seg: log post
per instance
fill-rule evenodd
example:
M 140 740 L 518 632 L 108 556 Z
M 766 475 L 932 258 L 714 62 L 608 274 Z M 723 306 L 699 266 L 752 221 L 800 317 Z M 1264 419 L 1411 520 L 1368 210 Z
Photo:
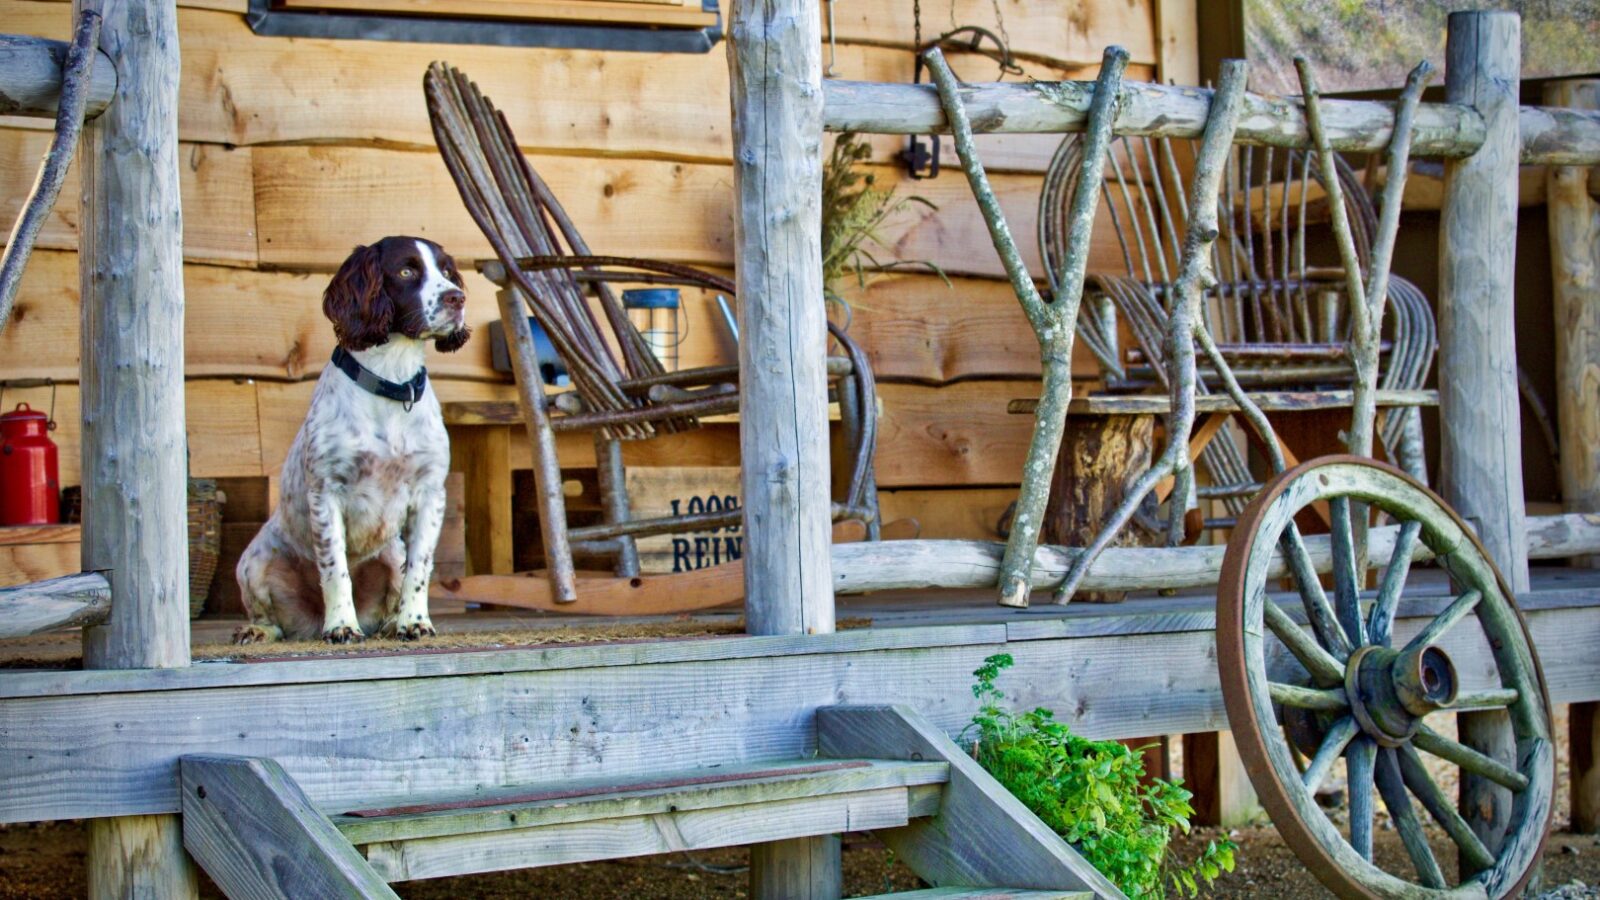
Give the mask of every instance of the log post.
M 107 624 L 84 629 L 84 662 L 90 668 L 161 668 L 189 664 L 186 457 L 184 373 L 184 299 L 177 121 L 180 62 L 175 0 L 125 0 L 106 7 L 99 44 L 116 71 L 116 96 L 105 112 L 86 127 L 78 160 L 82 189 L 80 240 L 82 473 L 83 501 L 82 560 L 84 571 L 105 573 L 112 586 L 112 605 Z M 196 871 L 183 850 L 178 816 L 164 815 L 90 820 L 88 896 L 95 898 L 150 896 L 180 898 L 197 896 Z
M 814 3 L 803 0 L 747 0 L 733 5 L 729 46 L 737 210 L 734 224 L 738 291 L 741 443 L 747 630 L 753 634 L 829 633 L 835 629 L 829 554 L 831 519 L 825 360 L 826 327 L 821 264 L 822 89 L 820 20 Z
M 1441 398 L 1441 481 L 1443 497 L 1474 526 L 1490 555 L 1516 594 L 1529 590 L 1522 479 L 1522 454 L 1514 337 L 1514 282 L 1519 154 L 1520 19 L 1514 12 L 1453 12 L 1448 19 L 1446 94 L 1449 102 L 1471 106 L 1484 118 L 1485 142 L 1473 156 L 1446 163 L 1441 233 L 1439 382 Z M 1492 852 L 1498 853 L 1509 821 L 1511 793 L 1487 780 L 1464 773 L 1459 791 L 1462 813 Z M 1497 756 L 1511 742 L 1509 719 L 1501 711 L 1459 715 L 1460 739 L 1483 752 Z
M 820 16 L 808 0 L 740 0 L 731 10 L 729 54 L 737 206 L 734 227 L 739 329 L 741 474 L 747 631 L 757 635 L 831 633 L 835 626 L 830 557 L 831 521 L 825 313 L 821 261 L 822 92 Z M 752 849 L 750 883 L 754 899 L 838 896 L 841 875 L 838 837 L 825 835 L 760 845 Z
M 1592 169 L 1576 167 L 1550 167 L 1546 175 L 1554 298 L 1561 492 L 1566 512 L 1600 512 L 1600 397 L 1595 396 L 1600 389 L 1600 204 L 1589 191 Z M 1574 703 L 1569 711 L 1572 830 L 1591 833 L 1600 831 L 1600 767 L 1596 761 L 1600 732 L 1596 730 L 1600 703 Z M 1547 106 L 1600 110 L 1600 80 L 1576 80 L 1547 84 L 1543 99 Z M 1588 556 L 1575 559 L 1576 564 L 1595 568 L 1600 557 Z

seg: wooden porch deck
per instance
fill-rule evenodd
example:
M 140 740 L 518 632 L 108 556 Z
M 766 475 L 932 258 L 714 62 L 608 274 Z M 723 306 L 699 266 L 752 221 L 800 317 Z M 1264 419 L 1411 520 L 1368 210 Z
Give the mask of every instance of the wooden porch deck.
M 498 785 L 651 772 L 668 759 L 678 768 L 807 756 L 815 750 L 814 710 L 839 703 L 907 703 L 950 734 L 958 734 L 974 712 L 970 674 L 989 655 L 1006 651 L 1017 661 L 1001 682 L 1015 704 L 1049 706 L 1087 737 L 1128 737 L 1227 730 L 1215 663 L 1213 599 L 1209 594 L 1133 598 L 1122 604 L 1004 609 L 985 592 L 840 597 L 839 618 L 857 627 L 819 636 L 712 636 L 505 648 L 344 654 L 274 662 L 198 662 L 185 670 L 12 670 L 0 675 L 1 822 L 178 811 L 176 760 L 187 753 L 224 753 L 277 758 L 317 804 L 397 802 L 414 791 L 473 791 Z M 1600 700 L 1600 572 L 1542 566 L 1523 605 L 1554 703 Z M 597 623 L 568 616 L 471 613 L 440 618 L 446 631 L 540 629 Z M 1423 570 L 1401 609 L 1396 634 L 1402 641 L 1448 601 L 1443 581 Z M 1476 629 L 1460 628 L 1445 641 L 1467 689 L 1487 683 L 1488 650 Z M 70 633 L 0 645 L 4 658 L 74 652 L 77 638 Z M 740 613 L 734 610 L 693 616 L 695 622 L 733 626 Z M 233 622 L 199 622 L 196 636 L 223 638 Z

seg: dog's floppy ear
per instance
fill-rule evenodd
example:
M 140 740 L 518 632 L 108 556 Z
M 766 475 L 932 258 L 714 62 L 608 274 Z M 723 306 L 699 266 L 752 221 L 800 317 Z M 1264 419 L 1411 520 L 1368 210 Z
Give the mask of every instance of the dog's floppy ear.
M 359 246 L 347 258 L 325 290 L 323 301 L 324 314 L 332 321 L 337 340 L 347 351 L 358 351 L 387 342 L 394 316 L 394 305 L 384 290 L 384 277 L 381 265 L 381 254 L 376 246 Z
M 434 343 L 435 349 L 441 352 L 454 352 L 460 349 L 467 342 L 471 335 L 471 329 L 469 325 L 463 327 L 442 337 L 437 338 Z

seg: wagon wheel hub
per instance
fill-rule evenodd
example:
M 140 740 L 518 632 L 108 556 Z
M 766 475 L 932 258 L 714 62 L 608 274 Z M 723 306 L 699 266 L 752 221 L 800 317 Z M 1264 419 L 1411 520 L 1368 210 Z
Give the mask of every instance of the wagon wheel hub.
M 1451 705 L 1456 697 L 1458 684 L 1455 668 L 1448 655 L 1436 646 L 1422 646 L 1406 650 L 1370 645 L 1359 648 L 1352 654 L 1346 666 L 1345 689 L 1352 715 L 1363 731 L 1383 747 L 1396 747 L 1410 740 L 1417 732 L 1424 716 Z
M 1279 831 L 1309 869 L 1337 895 L 1352 898 L 1505 898 L 1519 893 L 1532 871 L 1550 817 L 1554 762 L 1548 695 L 1533 646 L 1510 590 L 1464 522 L 1424 486 L 1391 467 L 1356 457 L 1323 457 L 1274 477 L 1239 518 L 1220 572 L 1217 623 L 1218 666 L 1230 724 L 1250 779 Z M 1480 839 L 1436 779 L 1439 768 L 1510 791 L 1508 837 L 1493 850 Z M 1473 745 L 1471 737 L 1439 732 L 1427 720 L 1432 712 L 1502 709 L 1516 745 L 1514 755 Z M 1442 606 L 1407 594 L 1410 564 L 1426 560 L 1448 577 L 1454 596 Z M 1375 815 L 1383 805 L 1411 864 L 1394 865 L 1374 854 Z M 1336 821 L 1315 801 L 1319 790 L 1342 761 L 1346 777 L 1348 814 Z M 1455 845 L 1459 869 L 1442 865 L 1421 822 L 1430 816 Z M 1295 518 L 1313 507 L 1326 510 L 1327 538 L 1301 535 Z M 1446 648 L 1486 647 L 1488 655 L 1458 669 Z M 1293 596 L 1272 595 L 1272 586 L 1286 569 L 1293 584 Z M 1396 636 L 1398 618 L 1419 626 L 1407 641 Z M 1383 569 L 1375 595 L 1366 593 L 1368 570 Z

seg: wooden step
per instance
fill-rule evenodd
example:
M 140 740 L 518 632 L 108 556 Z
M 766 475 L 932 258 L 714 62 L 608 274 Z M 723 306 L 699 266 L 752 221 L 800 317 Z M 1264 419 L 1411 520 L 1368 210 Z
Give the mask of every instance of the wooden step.
M 1093 900 L 1094 895 L 1086 890 L 1030 890 L 1025 887 L 931 887 L 925 890 L 905 890 L 899 894 L 878 894 L 873 897 L 862 897 L 861 900 Z
M 591 781 L 505 787 L 469 796 L 410 797 L 405 804 L 335 812 L 328 817 L 382 877 L 390 882 L 737 845 L 856 830 L 897 827 L 937 811 L 950 768 L 946 762 L 913 762 L 855 759 L 808 759 L 689 770 L 638 781 Z

